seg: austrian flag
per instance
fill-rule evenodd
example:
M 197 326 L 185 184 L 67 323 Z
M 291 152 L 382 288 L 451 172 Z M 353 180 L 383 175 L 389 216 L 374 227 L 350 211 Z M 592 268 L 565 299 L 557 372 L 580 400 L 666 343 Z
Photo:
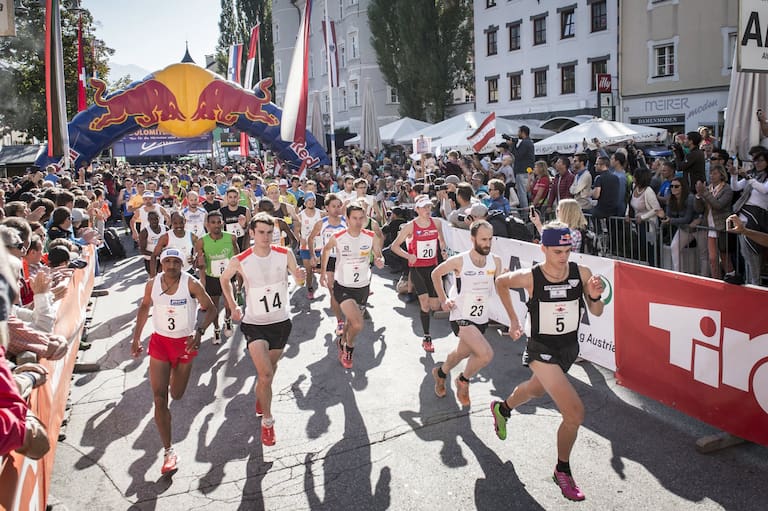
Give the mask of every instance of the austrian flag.
M 479 152 L 495 137 L 496 133 L 495 121 L 496 121 L 495 113 L 493 111 L 467 139 L 472 146 L 475 152 Z

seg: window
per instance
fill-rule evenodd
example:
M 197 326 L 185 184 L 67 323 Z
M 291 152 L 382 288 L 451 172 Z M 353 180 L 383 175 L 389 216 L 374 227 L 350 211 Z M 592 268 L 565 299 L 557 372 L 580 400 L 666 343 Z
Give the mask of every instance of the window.
M 487 78 L 488 90 L 488 103 L 497 103 L 499 98 L 498 97 L 498 78 Z
M 589 90 L 595 91 L 597 88 L 597 74 L 607 74 L 608 72 L 607 64 L 609 59 L 600 59 L 588 60 L 591 64 L 591 89 Z
M 388 103 L 393 104 L 399 104 L 399 98 L 397 90 L 397 88 L 388 86 Z
M 494 0 L 486 0 L 486 7 L 488 8 L 495 7 L 496 5 L 496 1 Z
M 546 15 L 533 18 L 533 33 L 534 31 L 533 44 L 536 45 L 546 44 Z
M 314 63 L 314 57 L 312 52 L 309 53 L 308 68 L 309 78 L 314 78 L 315 74 Z
M 561 39 L 571 38 L 575 36 L 575 8 L 569 8 L 560 12 L 561 30 Z
M 339 18 L 342 19 L 343 19 L 344 15 L 344 0 L 339 0 Z
M 275 74 L 275 84 L 281 84 L 282 82 L 282 74 L 281 61 L 277 60 L 276 60 L 274 64 Z
M 273 28 L 273 42 L 275 43 L 279 42 L 280 39 L 279 24 L 275 24 Z
M 561 66 L 561 94 L 571 94 L 575 93 L 575 64 L 569 64 Z
M 358 4 L 358 0 L 349 0 L 349 5 L 354 5 Z
M 476 100 L 475 99 L 474 95 L 469 92 L 465 92 L 464 97 L 464 103 L 472 103 Z
M 654 78 L 672 76 L 675 74 L 675 51 L 674 44 L 654 46 Z
M 338 46 L 339 58 L 339 64 L 340 68 L 345 68 L 346 66 L 346 56 L 345 45 L 343 44 L 339 44 Z
M 591 3 L 591 31 L 595 32 L 607 30 L 607 2 L 604 0 Z
M 729 75 L 732 68 L 735 53 L 737 45 L 737 31 L 730 31 L 726 33 L 727 40 L 724 46 L 725 50 L 725 58 L 724 67 L 726 70 L 725 74 Z
M 340 111 L 346 111 L 348 108 L 348 103 L 347 92 L 346 88 L 342 87 L 339 88 L 340 104 Z
M 327 92 L 325 93 L 324 94 L 324 108 L 323 113 L 329 113 L 330 109 L 330 96 Z
M 516 22 L 508 25 L 509 37 L 509 51 L 519 50 L 521 41 L 521 22 Z
M 522 98 L 521 82 L 522 72 L 518 73 L 509 75 L 510 81 L 510 101 L 519 100 Z
M 489 29 L 486 34 L 487 38 L 487 55 L 489 56 L 497 54 L 497 35 L 498 33 L 496 29 Z
M 351 100 L 352 98 L 351 106 L 359 106 L 360 104 L 359 87 L 359 83 L 356 81 L 352 81 L 351 84 L 352 91 L 352 95 Z
M 357 31 L 349 33 L 350 49 L 350 59 L 356 59 L 360 58 L 359 49 L 359 41 L 358 32 Z
M 547 97 L 547 69 L 534 70 L 534 75 L 534 97 Z

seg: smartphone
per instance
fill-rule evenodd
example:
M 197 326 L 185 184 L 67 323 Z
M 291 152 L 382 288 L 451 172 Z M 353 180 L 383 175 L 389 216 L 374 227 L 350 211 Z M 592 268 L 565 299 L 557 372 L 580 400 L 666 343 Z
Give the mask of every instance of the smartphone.
M 534 217 L 535 215 L 535 206 L 530 206 L 529 209 L 529 215 L 530 217 Z
M 727 230 L 735 230 L 735 224 L 733 220 L 734 219 L 728 219 L 726 220 L 727 224 Z

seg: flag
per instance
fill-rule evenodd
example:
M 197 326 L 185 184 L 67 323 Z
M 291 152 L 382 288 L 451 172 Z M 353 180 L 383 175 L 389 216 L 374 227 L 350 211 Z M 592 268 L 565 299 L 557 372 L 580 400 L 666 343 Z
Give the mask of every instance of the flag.
M 78 40 L 77 55 L 78 77 L 78 112 L 84 111 L 87 107 L 86 90 L 86 82 L 84 58 L 83 51 L 82 28 L 82 15 L 80 15 L 78 25 Z
M 299 33 L 294 51 L 286 88 L 281 124 L 280 136 L 282 140 L 302 144 L 306 142 L 306 122 L 308 106 L 308 66 L 309 43 L 312 0 L 307 0 L 299 28 Z
M 46 0 L 45 37 L 45 68 L 46 102 L 48 145 L 48 157 L 62 156 L 69 160 L 69 143 L 66 108 L 66 103 L 63 60 L 63 47 L 62 43 L 59 0 Z
M 92 44 L 92 52 L 93 72 L 93 76 L 91 76 L 95 79 L 98 79 L 97 64 L 97 42 L 95 39 Z
M 485 118 L 476 131 L 471 134 L 467 139 L 472 146 L 475 152 L 480 152 L 496 134 L 495 120 L 496 121 L 495 113 L 492 113 Z
M 322 22 L 323 35 L 326 42 L 326 57 L 330 65 L 330 71 L 331 87 L 337 87 L 339 84 L 339 76 L 338 55 L 336 43 L 335 28 L 335 22 L 328 20 L 328 16 L 326 11 L 325 16 L 326 19 Z M 330 30 L 329 30 L 325 27 L 330 27 Z
M 231 81 L 241 85 L 241 60 L 243 44 L 235 44 L 230 47 L 229 54 L 227 78 Z
M 252 28 L 248 54 L 247 57 L 244 87 L 251 91 L 254 85 L 253 79 L 254 69 L 258 52 L 260 23 Z

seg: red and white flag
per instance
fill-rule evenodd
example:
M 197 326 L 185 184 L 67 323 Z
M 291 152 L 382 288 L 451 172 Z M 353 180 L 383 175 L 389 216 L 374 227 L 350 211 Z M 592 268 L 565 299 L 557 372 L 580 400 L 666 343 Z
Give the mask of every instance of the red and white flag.
M 260 24 L 258 24 L 252 28 L 248 54 L 247 57 L 244 86 L 247 90 L 252 90 L 254 84 L 253 82 L 254 68 L 255 68 L 258 51 L 259 39 Z
M 323 35 L 326 42 L 326 57 L 330 65 L 330 73 L 331 87 L 335 87 L 339 86 L 339 76 L 338 53 L 336 43 L 335 26 L 335 22 L 329 20 L 326 12 L 325 20 L 322 23 Z M 326 29 L 330 26 L 330 30 Z
M 77 36 L 78 40 L 77 53 L 78 79 L 78 112 L 84 111 L 87 107 L 86 90 L 86 73 L 84 61 L 82 31 L 82 14 L 79 18 Z
M 308 84 L 310 27 L 312 0 L 307 0 L 299 28 L 299 32 L 293 55 L 292 61 L 287 83 L 281 121 L 280 136 L 282 140 L 303 144 L 306 140 L 306 127 L 308 104 Z
M 479 152 L 496 136 L 496 127 L 495 125 L 496 117 L 493 111 L 467 139 L 472 146 L 475 152 Z

